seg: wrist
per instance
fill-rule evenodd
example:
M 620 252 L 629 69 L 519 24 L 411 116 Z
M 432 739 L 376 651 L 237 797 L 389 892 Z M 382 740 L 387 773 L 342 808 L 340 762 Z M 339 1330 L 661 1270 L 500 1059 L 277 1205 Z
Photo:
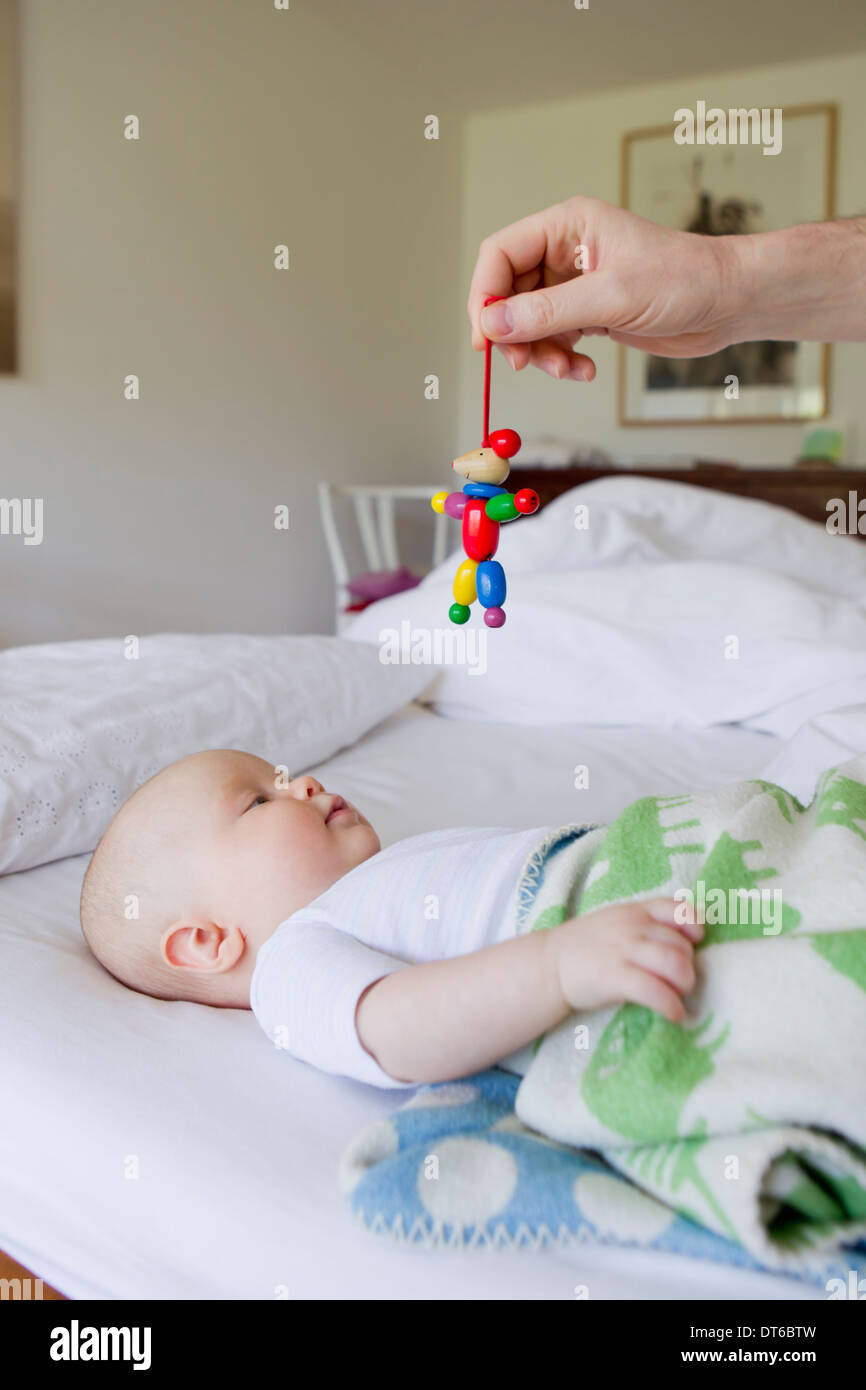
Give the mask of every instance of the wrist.
M 721 331 L 725 347 L 748 340 L 747 334 L 751 329 L 749 316 L 754 307 L 750 300 L 748 286 L 753 277 L 753 271 L 743 243 L 749 239 L 745 236 L 729 235 L 706 238 L 715 256 L 717 266 L 718 302 L 722 315 Z
M 841 338 L 862 337 L 851 317 L 866 293 L 866 224 L 862 218 L 836 222 L 806 224 L 778 231 L 714 238 L 722 272 L 722 291 L 729 309 L 729 343 L 768 340 L 832 341 Z
M 355 1006 L 354 1017 L 355 1030 L 358 1041 L 365 1052 L 384 1070 L 388 1070 L 382 1063 L 376 1051 L 380 1041 L 376 1035 L 376 1026 L 378 1019 L 377 1007 L 381 1002 L 381 991 L 373 1001 L 372 994 L 375 989 L 387 976 L 381 976 L 366 986 L 359 996 Z M 371 1032 L 376 1041 L 371 1040 Z
M 783 233 L 778 232 L 728 236 L 719 239 L 719 247 L 726 270 L 726 287 L 729 295 L 731 327 L 730 342 L 748 342 L 787 337 L 783 321 L 802 293 L 803 285 L 796 268 L 805 248 L 796 244 L 800 238 L 791 235 L 807 229 L 795 228 Z
M 554 1014 L 566 1015 L 571 1009 L 564 981 L 564 950 L 569 924 L 572 918 L 555 926 L 541 931 L 543 956 L 542 970 L 551 990 L 550 1008 Z

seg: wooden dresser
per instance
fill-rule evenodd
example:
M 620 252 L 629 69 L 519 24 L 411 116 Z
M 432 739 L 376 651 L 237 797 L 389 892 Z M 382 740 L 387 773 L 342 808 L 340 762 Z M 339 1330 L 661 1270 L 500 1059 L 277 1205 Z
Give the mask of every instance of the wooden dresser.
M 643 476 L 686 484 L 757 499 L 787 508 L 811 520 L 826 524 L 828 513 L 827 503 L 835 497 L 847 500 L 851 491 L 866 504 L 866 468 L 807 467 L 777 468 L 750 468 L 733 465 L 697 462 L 692 468 L 668 468 L 635 467 L 627 469 L 573 465 L 547 467 L 514 463 L 506 486 L 514 492 L 520 487 L 530 487 L 538 492 L 542 505 L 575 486 L 601 478 L 614 477 Z M 866 514 L 862 519 L 864 531 L 860 539 L 866 539 Z

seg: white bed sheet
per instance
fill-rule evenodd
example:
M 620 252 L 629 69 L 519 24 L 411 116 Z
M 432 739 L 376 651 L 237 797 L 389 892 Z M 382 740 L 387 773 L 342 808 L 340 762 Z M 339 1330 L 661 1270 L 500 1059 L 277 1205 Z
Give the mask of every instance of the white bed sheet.
M 73 1298 L 571 1299 L 576 1284 L 588 1285 L 591 1298 L 805 1298 L 819 1296 L 802 1283 L 671 1257 L 592 1245 L 542 1254 L 431 1252 L 402 1249 L 355 1227 L 335 1183 L 339 1155 L 356 1132 L 406 1099 L 322 1074 L 270 1048 L 250 1013 L 158 1001 L 130 992 L 109 978 L 88 955 L 77 928 L 77 898 L 86 855 L 0 878 L 0 1034 L 4 1061 L 0 1073 L 0 1246 Z M 609 818 L 635 796 L 756 776 L 779 748 L 776 739 L 739 729 L 673 730 L 502 727 L 446 721 L 413 704 L 316 771 L 325 784 L 361 804 L 386 842 L 431 828 L 459 824 L 526 825 Z M 573 769 L 580 763 L 589 768 L 589 788 L 575 791 Z

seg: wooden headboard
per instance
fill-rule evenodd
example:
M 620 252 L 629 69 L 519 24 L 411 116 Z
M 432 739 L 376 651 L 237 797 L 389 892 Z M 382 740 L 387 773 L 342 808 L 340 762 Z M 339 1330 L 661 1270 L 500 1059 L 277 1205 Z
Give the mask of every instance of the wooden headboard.
M 512 490 L 529 486 L 539 493 L 542 505 L 579 484 L 606 477 L 643 476 L 679 482 L 760 500 L 787 508 L 825 526 L 828 518 L 828 503 L 840 498 L 846 503 L 848 532 L 866 540 L 866 468 L 806 467 L 786 468 L 749 468 L 732 465 L 695 463 L 694 467 L 662 469 L 638 467 L 628 469 L 571 465 L 547 467 L 516 462 L 511 469 L 508 486 Z M 857 532 L 857 501 L 852 509 L 849 504 L 850 493 L 863 502 L 862 533 Z

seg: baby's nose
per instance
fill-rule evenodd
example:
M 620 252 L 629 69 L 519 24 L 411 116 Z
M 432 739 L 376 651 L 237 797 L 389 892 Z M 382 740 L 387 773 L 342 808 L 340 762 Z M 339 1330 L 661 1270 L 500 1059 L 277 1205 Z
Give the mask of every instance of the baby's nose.
M 314 778 L 310 776 L 303 776 L 291 779 L 290 790 L 300 799 L 308 799 L 323 791 L 322 785 Z

